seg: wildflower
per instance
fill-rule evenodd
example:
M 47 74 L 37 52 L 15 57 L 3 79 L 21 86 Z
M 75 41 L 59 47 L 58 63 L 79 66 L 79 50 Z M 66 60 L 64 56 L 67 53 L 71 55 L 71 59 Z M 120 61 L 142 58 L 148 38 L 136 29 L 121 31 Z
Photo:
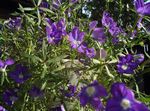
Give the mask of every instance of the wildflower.
M 140 63 L 144 60 L 144 56 L 140 54 L 134 55 L 134 56 L 130 54 L 129 54 L 125 56 L 121 56 L 119 59 L 118 65 L 117 66 L 118 72 L 122 74 L 123 73 L 130 74 L 134 73 L 134 71 Z
M 71 44 L 71 47 L 75 49 L 79 47 L 83 41 L 84 39 L 85 33 L 80 31 L 78 27 L 74 27 L 72 30 L 72 32 L 70 32 L 69 37 L 70 38 L 68 38 Z
M 41 8 L 47 8 L 48 10 L 49 6 L 49 5 L 47 1 L 42 1 L 40 5 L 40 11 L 42 14 L 43 12 L 43 10 Z
M 89 27 L 90 31 L 93 30 L 94 30 L 98 23 L 98 21 L 92 21 L 91 23 L 90 21 Z
M 144 54 L 137 54 L 132 57 L 134 57 L 134 61 L 138 64 L 142 63 L 144 60 Z
M 10 78 L 11 78 L 17 83 L 24 83 L 27 79 L 31 77 L 31 75 L 28 71 L 28 68 L 27 67 L 20 64 L 16 65 L 16 66 L 15 70 L 9 73 Z
M 84 54 L 88 57 L 90 58 L 94 58 L 96 54 L 95 49 L 93 48 L 88 48 L 88 47 L 87 43 L 84 42 L 81 44 L 80 45 L 78 48 L 78 52 Z
M 106 37 L 104 33 L 104 29 L 102 28 L 95 28 L 95 30 L 94 28 L 92 33 L 93 39 L 94 39 L 101 43 L 101 44 L 105 42 L 106 41 Z
M 39 88 L 35 86 L 33 86 L 29 91 L 29 95 L 34 98 L 36 97 L 40 97 L 43 96 L 43 91 Z
M 8 59 L 4 61 L 0 60 L 0 69 L 3 71 L 5 71 L 7 66 L 12 65 L 14 64 L 14 60 L 9 58 L 10 59 Z
M 94 82 L 92 83 L 87 86 L 82 88 L 80 94 L 79 93 L 80 102 L 83 107 L 87 105 L 88 103 L 92 105 L 92 107 L 96 109 L 97 110 L 99 110 L 103 108 L 103 106 L 100 100 L 100 97 L 107 96 L 107 93 L 105 88 L 96 81 L 92 81 Z
M 64 94 L 66 97 L 70 97 L 74 96 L 74 95 L 76 91 L 76 86 L 72 85 L 69 85 L 68 88 L 68 90 L 64 91 L 66 90 L 63 90 Z
M 5 91 L 4 92 L 2 95 L 2 96 L 4 103 L 10 106 L 12 106 L 15 102 L 16 101 L 18 100 L 18 94 L 17 96 L 18 89 L 16 88 L 14 89 L 9 89 Z
M 48 23 L 49 23 L 46 27 L 46 33 L 48 41 L 50 44 L 58 44 L 62 39 L 62 37 L 66 35 L 66 30 L 65 32 L 66 27 L 65 24 L 65 20 L 63 19 L 61 19 L 57 22 L 51 23 L 50 19 L 47 19 Z
M 108 12 L 104 11 L 103 13 L 102 22 L 103 26 L 107 27 L 110 34 L 114 37 L 116 37 L 120 34 L 126 35 L 125 34 L 125 33 L 122 29 L 122 28 L 117 26 L 117 24 L 113 19 Z
M 144 15 L 150 15 L 150 2 L 144 2 L 144 0 L 134 0 L 134 5 L 137 12 L 138 13 L 143 16 Z
M 4 107 L 0 106 L 0 111 L 7 111 Z
M 86 51 L 86 56 L 90 58 L 94 58 L 96 54 L 95 49 L 93 48 L 87 48 Z
M 52 5 L 54 9 L 58 9 L 62 3 L 62 0 L 53 0 L 52 3 Z
M 8 27 L 11 29 L 14 29 L 19 30 L 21 27 L 21 17 L 17 17 L 15 18 L 11 19 L 13 18 L 11 18 L 8 23 Z
M 102 21 L 102 25 L 108 28 L 110 28 L 111 25 L 115 26 L 118 25 L 114 22 L 113 18 L 111 18 L 109 13 L 105 11 L 103 12 Z
M 122 83 L 116 82 L 118 83 L 114 83 L 111 88 L 111 90 L 112 98 L 107 101 L 106 110 L 107 111 L 149 111 L 149 110 L 144 104 L 140 102 L 135 99 L 134 94 L 130 89 L 126 87 L 124 83 Z

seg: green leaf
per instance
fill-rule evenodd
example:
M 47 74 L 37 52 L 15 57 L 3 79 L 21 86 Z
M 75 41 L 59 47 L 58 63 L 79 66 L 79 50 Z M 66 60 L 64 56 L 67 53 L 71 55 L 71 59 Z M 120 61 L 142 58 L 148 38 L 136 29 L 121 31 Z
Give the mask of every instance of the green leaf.
M 114 77 L 111 73 L 110 70 L 109 70 L 107 65 L 105 65 L 106 71 L 108 75 L 109 76 L 114 79 Z
M 58 56 L 54 58 L 48 60 L 47 63 L 50 64 L 51 63 L 55 63 L 62 60 L 63 59 L 67 57 L 67 55 L 62 55 Z

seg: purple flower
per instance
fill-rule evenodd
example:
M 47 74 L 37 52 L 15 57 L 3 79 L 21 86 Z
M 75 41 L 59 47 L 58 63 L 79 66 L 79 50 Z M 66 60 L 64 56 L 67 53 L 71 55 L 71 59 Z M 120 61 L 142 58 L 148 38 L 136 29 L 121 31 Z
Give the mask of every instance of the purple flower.
M 102 22 L 103 26 L 107 27 L 109 31 L 110 34 L 114 37 L 118 36 L 119 34 L 123 34 L 124 36 L 125 32 L 121 29 L 123 28 L 117 26 L 117 24 L 113 19 L 108 12 L 104 11 L 103 13 Z
M 95 29 L 98 23 L 98 21 L 92 21 L 91 23 L 90 21 L 89 27 L 90 31 Z
M 40 7 L 45 8 L 49 8 L 49 5 L 47 1 L 42 1 L 40 5 Z
M 43 95 L 43 91 L 39 88 L 35 86 L 33 86 L 29 91 L 29 95 L 34 98 L 37 97 L 42 97 Z
M 0 106 L 0 111 L 7 111 L 4 107 Z
M 123 73 L 131 74 L 134 73 L 134 69 L 137 68 L 138 64 L 137 65 L 134 61 L 133 62 L 134 58 L 131 54 L 129 54 L 125 56 L 121 56 L 119 59 L 118 65 L 117 66 L 118 72 L 122 74 Z
M 28 68 L 27 67 L 20 64 L 16 65 L 16 66 L 15 70 L 9 73 L 10 78 L 11 78 L 17 83 L 23 83 L 28 79 L 32 76 L 31 75 L 28 71 Z
M 144 0 L 134 0 L 134 5 L 137 12 L 138 13 L 141 15 L 150 15 L 150 2 L 145 2 L 144 4 Z
M 86 48 L 87 50 L 88 46 L 86 42 L 81 43 L 78 47 L 78 52 L 81 53 L 85 54 L 86 52 Z
M 138 64 L 142 63 L 144 60 L 144 54 L 137 54 L 135 55 L 134 56 L 134 61 Z
M 40 13 L 43 13 L 43 10 L 41 8 L 47 8 L 48 9 L 50 5 L 49 5 L 47 1 L 42 1 L 40 5 L 40 10 L 39 9 Z
M 58 9 L 60 6 L 62 2 L 62 0 L 53 0 L 52 3 L 52 5 L 54 9 Z
M 5 91 L 4 92 L 2 95 L 3 100 L 5 103 L 6 104 L 10 106 L 14 104 L 14 102 L 18 100 L 18 94 L 17 96 L 18 89 L 16 88 L 14 89 L 9 89 Z
M 134 71 L 137 67 L 144 59 L 144 55 L 142 54 L 140 54 L 134 55 L 129 54 L 125 56 L 121 56 L 119 59 L 119 61 L 117 67 L 119 73 L 124 74 L 122 73 L 130 74 L 134 73 Z
M 74 27 L 72 30 L 72 32 L 70 32 L 69 37 L 70 38 L 68 38 L 71 44 L 71 47 L 75 49 L 79 47 L 83 41 L 84 39 L 85 33 L 80 31 L 78 27 Z
M 48 24 L 49 23 L 46 27 L 46 33 L 48 41 L 50 44 L 58 44 L 62 39 L 62 37 L 66 35 L 66 31 L 65 20 L 63 19 L 61 19 L 57 22 L 51 23 L 51 20 L 49 19 L 47 19 Z
M 88 48 L 88 47 L 87 43 L 84 42 L 81 44 L 80 45 L 78 48 L 78 52 L 81 53 L 85 54 L 88 58 L 94 58 L 96 54 L 95 49 L 93 48 Z
M 100 100 L 100 97 L 107 96 L 107 93 L 105 88 L 96 81 L 92 81 L 94 82 L 92 83 L 87 86 L 82 88 L 80 94 L 79 93 L 80 102 L 83 107 L 87 105 L 88 103 L 92 105 L 92 107 L 96 109 L 97 110 L 99 110 L 103 108 L 103 106 Z
M 149 111 L 149 110 L 144 104 L 140 102 L 135 99 L 134 94 L 132 91 L 133 90 L 131 90 L 124 85 L 126 84 L 120 83 L 116 82 L 118 83 L 114 83 L 111 88 L 112 98 L 107 101 L 106 110 L 107 111 Z
M 64 105 L 60 105 L 59 107 L 52 108 L 48 111 L 65 111 Z
M 69 85 L 68 88 L 69 89 L 65 91 L 64 89 L 63 92 L 66 97 L 70 97 L 74 96 L 74 95 L 76 91 L 76 86 L 72 85 Z
M 19 30 L 21 27 L 21 17 L 17 17 L 13 19 L 10 19 L 8 23 L 8 27 L 11 29 L 14 29 Z
M 87 48 L 86 51 L 86 56 L 90 58 L 94 58 L 96 54 L 96 52 L 94 48 Z
M 101 44 L 105 42 L 106 41 L 106 37 L 104 33 L 104 29 L 102 28 L 97 28 L 93 29 L 92 35 L 94 39 L 101 43 Z
M 111 25 L 116 26 L 114 25 L 118 25 L 114 22 L 113 18 L 111 18 L 110 14 L 108 12 L 104 11 L 103 13 L 102 20 L 102 25 L 108 28 L 110 28 Z
M 0 68 L 5 70 L 6 67 L 10 65 L 13 65 L 14 64 L 14 60 L 9 58 L 10 59 L 8 59 L 4 61 L 0 60 Z

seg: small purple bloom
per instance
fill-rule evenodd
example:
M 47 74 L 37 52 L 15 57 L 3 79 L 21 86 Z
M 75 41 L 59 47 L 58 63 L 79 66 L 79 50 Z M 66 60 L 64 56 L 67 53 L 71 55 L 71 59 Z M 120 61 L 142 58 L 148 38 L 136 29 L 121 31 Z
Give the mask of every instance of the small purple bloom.
M 9 58 L 10 59 L 8 59 L 4 61 L 0 60 L 0 68 L 5 68 L 10 65 L 13 65 L 14 64 L 14 60 Z
M 106 37 L 104 33 L 104 29 L 102 28 L 95 28 L 92 33 L 93 38 L 102 44 L 103 43 L 106 41 Z
M 89 27 L 90 31 L 95 29 L 98 23 L 98 21 L 92 21 L 91 23 L 90 21 Z
M 111 18 L 109 13 L 105 11 L 103 13 L 102 21 L 102 25 L 108 28 L 110 28 L 111 25 L 116 26 L 114 25 L 118 25 L 114 22 L 113 18 Z
M 42 97 L 43 95 L 43 91 L 39 88 L 35 86 L 33 86 L 29 91 L 29 95 L 34 98 L 37 97 Z
M 66 31 L 65 20 L 63 19 L 61 19 L 57 22 L 51 23 L 51 20 L 50 19 L 46 19 L 47 22 L 49 23 L 46 27 L 46 33 L 48 41 L 50 44 L 58 44 L 62 39 L 62 37 L 66 35 Z
M 119 59 L 118 65 L 117 66 L 118 72 L 122 74 L 123 73 L 131 74 L 134 73 L 134 69 L 137 68 L 138 64 L 137 65 L 134 61 L 134 59 L 133 55 L 129 54 L 125 56 L 121 56 Z
M 94 58 L 96 54 L 95 49 L 93 48 L 88 48 L 88 47 L 87 43 L 84 42 L 81 44 L 80 45 L 78 48 L 78 52 L 81 53 L 85 54 L 88 58 Z
M 81 53 L 85 54 L 86 50 L 88 47 L 87 43 L 85 42 L 81 43 L 78 47 L 78 52 Z
M 134 73 L 134 71 L 137 67 L 144 59 L 144 55 L 142 54 L 140 54 L 134 55 L 129 54 L 125 56 L 121 56 L 119 59 L 119 61 L 117 67 L 119 73 L 124 74 L 122 73 L 130 74 Z
M 49 5 L 47 1 L 42 1 L 40 5 L 40 7 L 45 8 L 49 8 Z
M 42 13 L 44 12 L 41 8 L 47 8 L 47 10 L 50 6 L 47 1 L 42 1 L 40 5 L 40 9 L 39 11 Z
M 94 58 L 96 54 L 96 52 L 94 48 L 87 48 L 86 51 L 86 56 L 90 58 Z
M 13 65 L 14 64 L 14 60 L 12 59 L 8 59 L 5 61 L 5 65 Z
M 15 82 L 20 83 L 24 83 L 25 81 L 31 77 L 31 75 L 28 71 L 28 68 L 27 67 L 20 64 L 16 65 L 16 66 L 15 70 L 9 73 L 10 78 L 12 78 Z
M 13 19 L 10 19 L 8 23 L 8 27 L 11 29 L 14 29 L 19 30 L 21 27 L 21 17 L 17 17 Z
M 112 98 L 107 101 L 106 110 L 107 111 L 149 111 L 149 110 L 144 104 L 140 102 L 135 99 L 134 94 L 132 91 L 133 90 L 131 90 L 124 85 L 126 84 L 120 83 L 116 82 L 118 83 L 114 83 L 111 88 Z
M 85 33 L 80 31 L 78 27 L 74 27 L 72 30 L 72 32 L 70 32 L 69 37 L 70 38 L 68 38 L 71 44 L 71 47 L 75 49 L 79 47 L 83 41 L 84 39 Z
M 142 63 L 144 60 L 144 54 L 137 54 L 135 55 L 134 56 L 134 61 L 138 64 Z
M 62 0 L 53 0 L 52 3 L 53 8 L 56 9 L 57 9 L 61 6 Z
M 76 86 L 72 85 L 70 85 L 69 84 L 68 89 L 69 90 L 63 91 L 65 96 L 67 97 L 71 97 L 74 96 L 74 95 L 76 91 Z
M 0 111 L 7 111 L 4 107 L 0 106 Z
M 102 22 L 103 26 L 107 27 L 110 34 L 114 37 L 118 36 L 119 34 L 123 34 L 124 36 L 125 32 L 121 29 L 123 28 L 117 26 L 117 24 L 113 19 L 108 12 L 104 11 L 103 13 Z
M 18 100 L 18 94 L 17 96 L 18 89 L 16 88 L 14 89 L 9 89 L 5 91 L 4 92 L 2 95 L 3 100 L 5 103 L 6 104 L 10 106 L 14 104 L 14 102 Z
M 99 110 L 103 108 L 103 106 L 100 100 L 100 96 L 101 97 L 107 96 L 107 93 L 105 88 L 96 81 L 92 81 L 94 82 L 92 83 L 87 86 L 82 88 L 80 94 L 79 93 L 80 102 L 83 107 L 87 105 L 88 103 L 92 105 L 92 107 L 96 109 L 97 110 Z
M 150 15 L 150 2 L 145 2 L 144 4 L 144 0 L 134 0 L 134 5 L 137 12 L 138 13 L 143 16 L 144 15 Z

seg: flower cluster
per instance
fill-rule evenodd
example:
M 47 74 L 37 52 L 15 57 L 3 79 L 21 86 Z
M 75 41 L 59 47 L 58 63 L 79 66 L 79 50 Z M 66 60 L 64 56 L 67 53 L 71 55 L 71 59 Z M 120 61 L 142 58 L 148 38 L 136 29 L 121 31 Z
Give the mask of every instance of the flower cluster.
M 94 48 L 88 48 L 88 46 L 86 42 L 84 42 L 85 33 L 80 31 L 78 27 L 74 27 L 71 32 L 70 31 L 69 38 L 68 39 L 70 43 L 72 48 L 77 49 L 78 52 L 81 53 L 86 54 L 87 57 L 92 58 L 95 56 L 95 52 Z
M 48 41 L 50 44 L 58 44 L 62 39 L 62 37 L 66 35 L 66 31 L 64 30 L 66 30 L 65 21 L 64 19 L 61 19 L 57 22 L 52 23 L 50 19 L 46 19 L 48 23 L 46 27 L 46 33 Z
M 121 27 L 118 27 L 117 24 L 110 15 L 107 11 L 105 11 L 103 12 L 102 21 L 102 25 L 106 27 L 107 29 L 108 27 L 108 30 L 111 35 L 112 36 L 113 36 L 112 42 L 115 43 L 119 42 L 118 41 L 117 35 L 118 37 L 120 34 L 124 35 L 125 34 Z
M 140 54 L 134 55 L 129 54 L 125 56 L 120 56 L 119 59 L 119 61 L 117 65 L 117 69 L 119 73 L 124 74 L 122 73 L 130 74 L 134 73 L 134 71 L 138 66 L 144 59 L 144 55 L 142 54 Z
M 88 2 L 84 2 L 84 0 L 70 0 L 66 1 L 62 0 L 41 0 L 33 2 L 36 7 L 29 8 L 29 7 L 24 8 L 20 5 L 22 15 L 4 22 L 4 26 L 0 32 L 0 52 L 0 91 L 1 95 L 0 102 L 0 111 L 6 111 L 5 107 L 11 110 L 24 111 L 28 110 L 59 111 L 81 111 L 79 110 L 88 111 L 96 110 L 94 111 L 150 111 L 149 107 L 146 107 L 150 104 L 146 98 L 146 94 L 143 89 L 138 88 L 137 80 L 138 76 L 138 70 L 143 70 L 148 67 L 148 69 L 144 73 L 149 70 L 149 58 L 147 61 L 145 56 L 150 57 L 147 52 L 148 49 L 144 43 L 148 36 L 142 28 L 138 29 L 136 25 L 139 25 L 144 17 L 149 20 L 149 18 L 145 16 L 150 15 L 150 2 L 144 2 L 144 0 L 134 0 L 134 6 L 139 17 L 137 21 L 135 21 L 134 26 L 130 26 L 133 22 L 121 28 L 118 24 L 123 24 L 124 20 L 119 19 L 117 23 L 111 16 L 108 9 L 101 14 L 102 18 L 101 23 L 93 18 L 88 18 L 82 17 L 82 12 L 86 11 L 87 5 L 95 0 L 89 0 Z M 134 50 L 134 46 L 139 45 L 139 44 L 144 47 L 144 51 L 142 52 Z M 136 76 L 123 76 L 127 74 L 136 74 Z M 120 7 L 122 11 L 124 7 L 131 7 L 124 5 Z M 13 59 L 7 58 L 10 54 Z M 121 0 L 118 4 L 124 4 Z M 133 41 L 132 37 L 136 37 L 135 41 Z M 130 33 L 130 29 L 126 29 L 128 27 L 132 29 Z M 47 38 L 48 43 L 44 42 Z M 8 65 L 10 69 L 6 70 Z M 93 10 L 95 8 L 89 7 Z M 143 101 L 141 103 L 138 99 Z M 23 106 L 22 109 L 18 107 Z

